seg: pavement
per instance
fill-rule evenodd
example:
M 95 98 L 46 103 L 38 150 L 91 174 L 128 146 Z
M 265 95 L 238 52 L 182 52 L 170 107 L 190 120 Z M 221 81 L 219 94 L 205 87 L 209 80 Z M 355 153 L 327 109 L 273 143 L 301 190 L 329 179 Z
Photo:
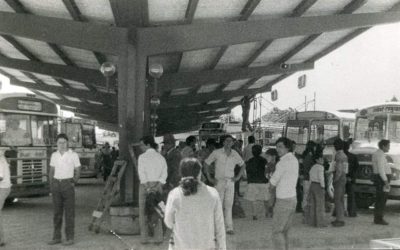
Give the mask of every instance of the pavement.
M 76 188 L 76 211 L 75 242 L 73 246 L 65 247 L 61 245 L 49 246 L 45 243 L 52 238 L 52 206 L 51 197 L 21 199 L 3 208 L 3 223 L 7 245 L 2 249 L 138 249 L 168 249 L 167 240 L 161 245 L 140 245 L 138 236 L 124 235 L 116 236 L 107 232 L 110 223 L 103 224 L 103 231 L 98 234 L 88 231 L 88 226 L 91 221 L 91 215 L 96 206 L 104 187 L 104 183 L 100 180 L 90 179 L 82 179 Z M 400 221 L 399 217 L 400 201 L 389 201 L 386 218 L 390 222 L 390 226 L 381 226 L 372 224 L 373 210 L 360 210 L 357 218 L 346 218 L 346 226 L 339 228 L 329 226 L 325 228 L 313 228 L 303 224 L 301 214 L 296 214 L 290 236 L 291 249 L 368 249 L 370 239 L 395 238 L 400 238 Z M 227 249 L 271 249 L 270 236 L 272 219 L 263 217 L 261 213 L 258 220 L 254 221 L 250 215 L 244 218 L 234 220 L 235 236 L 227 235 Z M 245 211 L 249 211 L 249 203 L 242 199 L 242 205 Z

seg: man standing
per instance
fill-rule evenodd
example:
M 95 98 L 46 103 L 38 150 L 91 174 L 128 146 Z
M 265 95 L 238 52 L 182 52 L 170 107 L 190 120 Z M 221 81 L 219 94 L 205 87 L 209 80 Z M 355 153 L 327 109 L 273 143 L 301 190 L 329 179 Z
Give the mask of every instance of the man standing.
M 206 173 L 207 177 L 210 182 L 214 184 L 220 196 L 224 211 L 226 229 L 228 234 L 234 234 L 233 228 L 232 213 L 232 208 L 234 197 L 234 183 L 241 178 L 244 171 L 245 166 L 244 162 L 238 153 L 234 150 L 232 150 L 233 143 L 234 141 L 232 135 L 226 135 L 222 140 L 224 146 L 220 149 L 214 150 L 211 154 L 205 161 Z M 210 165 L 215 162 L 215 178 L 212 178 L 209 169 Z M 237 164 L 242 168 L 236 177 L 234 173 L 234 169 Z
M 349 152 L 351 141 L 347 141 L 344 145 L 345 145 L 344 150 L 345 153 L 348 158 L 348 164 L 349 168 L 348 170 L 346 187 L 347 199 L 347 206 L 348 216 L 351 217 L 356 217 L 357 215 L 357 210 L 356 206 L 355 197 L 354 186 L 356 182 L 356 173 L 359 166 L 359 162 L 358 161 L 357 156 Z
M 54 210 L 54 230 L 53 239 L 47 244 L 52 245 L 61 243 L 61 235 L 62 221 L 65 212 L 65 227 L 66 241 L 62 244 L 66 246 L 74 244 L 74 230 L 75 208 L 75 191 L 74 187 L 80 176 L 80 167 L 81 165 L 79 159 L 78 154 L 68 148 L 68 138 L 66 134 L 60 134 L 56 137 L 57 151 L 51 155 L 49 180 L 51 188 Z
M 168 172 L 167 164 L 163 156 L 155 150 L 157 146 L 152 136 L 144 136 L 140 141 L 140 147 L 143 152 L 138 158 L 138 171 L 140 183 L 139 190 L 139 219 L 141 238 L 141 244 L 154 243 L 158 244 L 163 242 L 163 233 L 161 220 L 157 220 L 156 224 L 154 227 L 154 232 L 153 239 L 150 238 L 149 232 L 148 221 L 146 217 L 145 209 L 146 197 L 151 192 L 157 192 L 162 193 L 162 185 L 166 183 Z
M 341 227 L 345 225 L 344 218 L 344 197 L 347 178 L 346 176 L 348 172 L 348 159 L 346 155 L 343 150 L 344 148 L 344 142 L 338 137 L 334 142 L 334 146 L 336 153 L 334 159 L 333 179 L 334 195 L 334 199 L 336 220 L 331 223 L 334 227 Z
M 175 139 L 173 135 L 171 134 L 167 134 L 163 136 L 163 141 L 162 143 L 164 144 L 163 151 L 162 153 L 166 160 L 168 169 L 168 176 L 166 180 L 166 183 L 168 187 L 168 190 L 172 190 L 175 187 L 179 185 L 180 178 L 179 167 L 180 162 L 182 158 L 180 151 L 175 147 Z
M 186 138 L 186 145 L 182 150 L 181 152 L 182 158 L 191 157 L 195 157 L 196 141 L 196 137 L 192 135 Z
M 289 249 L 289 239 L 288 234 L 290 229 L 296 206 L 296 187 L 299 171 L 299 165 L 298 161 L 291 151 L 292 143 L 289 139 L 282 137 L 277 140 L 276 145 L 276 149 L 281 160 L 276 164 L 276 169 L 270 180 L 270 186 L 271 192 L 276 192 L 276 200 L 273 213 L 273 221 L 272 238 L 274 249 Z
M 372 159 L 374 179 L 374 183 L 376 187 L 376 198 L 374 214 L 374 223 L 381 225 L 389 225 L 383 218 L 388 194 L 390 190 L 391 169 L 387 162 L 385 153 L 387 153 L 390 149 L 390 141 L 384 139 L 379 141 L 378 145 L 379 149 L 373 154 Z

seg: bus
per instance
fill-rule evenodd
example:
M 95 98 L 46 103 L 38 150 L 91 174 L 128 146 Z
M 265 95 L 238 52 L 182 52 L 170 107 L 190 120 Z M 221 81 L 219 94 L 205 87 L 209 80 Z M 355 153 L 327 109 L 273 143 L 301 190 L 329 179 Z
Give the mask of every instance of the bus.
M 202 124 L 199 131 L 199 145 L 205 145 L 206 141 L 211 138 L 216 140 L 216 142 L 220 142 L 220 137 L 226 135 L 227 133 L 227 128 L 225 123 L 219 122 L 204 122 L 206 123 L 202 123 Z
M 322 143 L 325 145 L 324 156 L 329 163 L 331 161 L 334 152 L 333 143 L 336 138 L 340 138 L 346 140 L 353 137 L 353 133 L 355 120 L 355 114 L 351 113 L 335 111 L 336 112 L 318 111 L 305 111 L 301 112 L 297 112 L 291 115 L 288 120 L 285 127 L 285 136 L 297 143 L 296 152 L 301 155 L 304 150 L 306 143 L 311 140 L 317 143 Z
M 355 139 L 351 152 L 357 156 L 359 163 L 359 167 L 356 173 L 356 179 L 355 190 L 357 207 L 363 208 L 367 208 L 375 202 L 375 187 L 371 181 L 372 173 L 372 155 L 378 148 L 378 142 L 382 139 L 389 139 L 391 143 L 390 151 L 386 155 L 387 161 L 391 168 L 393 175 L 390 183 L 391 187 L 389 194 L 389 199 L 400 199 L 400 103 L 396 102 L 390 102 L 371 106 L 359 110 L 356 114 Z
M 49 169 L 49 158 L 55 145 L 55 139 L 57 135 L 57 120 L 58 110 L 56 104 L 44 98 L 29 94 L 15 93 L 17 94 L 0 94 L 0 152 L 6 156 L 9 162 L 12 187 L 11 192 L 8 198 L 39 196 L 49 195 L 50 191 L 48 175 Z
M 60 122 L 61 132 L 66 134 L 69 139 L 69 147 L 73 149 L 78 155 L 80 160 L 81 166 L 81 177 L 86 178 L 96 178 L 100 170 L 96 168 L 95 159 L 95 155 L 97 151 L 96 146 L 96 135 L 95 130 L 96 122 L 92 120 L 85 119 L 71 118 L 62 118 Z
M 275 144 L 278 139 L 284 135 L 285 128 L 285 124 L 283 123 L 269 123 L 265 125 L 256 129 L 254 133 L 255 139 L 256 139 L 256 143 L 262 146 L 266 149 L 271 147 L 275 147 Z

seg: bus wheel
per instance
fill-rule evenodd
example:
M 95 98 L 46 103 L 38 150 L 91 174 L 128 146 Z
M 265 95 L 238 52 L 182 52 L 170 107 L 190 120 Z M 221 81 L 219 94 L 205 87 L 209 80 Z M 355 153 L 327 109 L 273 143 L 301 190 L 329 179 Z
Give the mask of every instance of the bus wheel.
M 375 198 L 373 194 L 367 193 L 356 193 L 355 196 L 356 204 L 357 208 L 362 208 L 367 209 L 375 202 Z

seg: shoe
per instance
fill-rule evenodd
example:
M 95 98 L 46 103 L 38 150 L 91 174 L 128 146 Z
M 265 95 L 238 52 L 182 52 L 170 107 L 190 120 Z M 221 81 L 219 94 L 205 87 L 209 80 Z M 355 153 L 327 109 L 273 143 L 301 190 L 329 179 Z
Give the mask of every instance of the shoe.
M 257 216 L 253 216 L 253 220 L 257 220 Z
M 72 240 L 67 240 L 61 244 L 64 246 L 69 246 L 74 244 L 74 241 Z
M 228 230 L 226 233 L 230 235 L 234 235 L 234 231 L 232 230 Z
M 333 225 L 331 226 L 338 227 L 342 227 L 346 224 L 342 221 L 334 221 L 330 223 Z
M 53 245 L 60 244 L 61 243 L 61 239 L 54 239 L 46 243 L 49 245 Z
M 381 225 L 388 225 L 390 224 L 386 221 L 382 219 L 383 220 L 375 221 L 374 220 L 374 224 Z

